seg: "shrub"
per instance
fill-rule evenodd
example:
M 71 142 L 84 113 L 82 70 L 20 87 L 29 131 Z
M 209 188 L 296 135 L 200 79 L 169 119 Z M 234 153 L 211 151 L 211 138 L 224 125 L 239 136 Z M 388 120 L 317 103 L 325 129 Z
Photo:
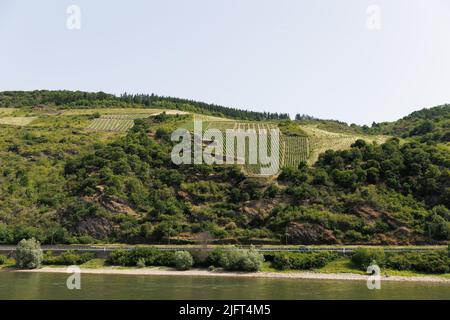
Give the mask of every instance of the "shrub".
M 380 266 L 384 265 L 385 259 L 385 254 L 383 249 L 357 248 L 354 252 L 351 258 L 352 263 L 357 267 L 362 270 L 367 270 L 367 267 L 373 263 L 375 263 Z
M 219 248 L 216 248 L 213 250 L 208 254 L 207 263 L 208 264 L 211 266 L 217 267 L 221 267 L 221 260 L 224 254 L 225 254 L 224 250 Z
M 212 265 L 216 267 L 221 267 L 226 270 L 243 271 L 259 271 L 264 261 L 264 256 L 252 247 L 251 249 L 237 249 L 226 251 L 218 249 L 210 253 L 209 259 Z
M 125 266 L 129 265 L 128 262 L 128 256 L 127 251 L 122 249 L 117 249 L 119 250 L 115 250 L 110 253 L 107 259 L 107 263 L 112 265 L 116 265 Z
M 294 269 L 297 270 L 306 270 L 325 267 L 324 266 L 337 258 L 337 255 L 332 253 L 327 252 L 311 253 L 300 253 L 284 252 L 275 254 L 273 258 L 272 266 L 280 270 Z
M 3 255 L 0 255 L 0 265 L 2 265 L 6 263 L 7 259 L 7 257 Z
M 66 265 L 77 265 L 85 263 L 95 258 L 95 254 L 87 252 L 85 253 L 81 253 L 77 251 L 73 250 L 69 250 L 64 252 L 59 255 L 55 256 L 50 252 L 45 254 L 43 264 Z
M 192 255 L 187 251 L 176 251 L 174 255 L 174 264 L 177 269 L 182 270 L 187 270 L 191 268 L 193 266 L 194 262 Z
M 445 273 L 450 272 L 450 263 L 447 251 L 445 250 L 435 250 L 435 251 L 423 253 L 394 253 L 386 255 L 386 265 L 391 268 L 397 270 L 408 270 L 421 272 L 428 273 Z
M 444 218 L 439 215 L 435 214 L 431 217 L 431 221 L 428 222 L 428 229 L 430 234 L 434 239 L 441 240 L 449 240 L 450 238 L 450 222 L 449 222 Z
M 163 251 L 152 248 L 135 248 L 131 250 L 116 250 L 112 252 L 109 256 L 107 260 L 108 263 L 113 265 L 130 266 L 136 266 L 139 260 L 145 261 L 146 266 L 174 266 L 174 253 L 169 251 Z
M 15 256 L 17 267 L 22 268 L 31 269 L 40 268 L 43 258 L 43 253 L 40 246 L 40 243 L 33 238 L 28 240 L 22 239 L 18 244 L 15 252 Z

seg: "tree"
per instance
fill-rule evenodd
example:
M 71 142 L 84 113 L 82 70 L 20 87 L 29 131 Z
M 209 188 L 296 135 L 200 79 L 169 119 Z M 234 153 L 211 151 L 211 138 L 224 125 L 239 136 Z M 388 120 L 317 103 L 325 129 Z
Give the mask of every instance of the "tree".
M 428 230 L 431 237 L 438 240 L 446 240 L 450 239 L 450 223 L 445 219 L 439 215 L 437 214 L 432 214 L 431 219 L 428 223 Z
M 384 249 L 376 249 L 360 248 L 356 248 L 351 258 L 351 262 L 357 267 L 361 270 L 367 270 L 368 266 L 374 263 L 380 265 L 380 266 L 384 265 L 385 260 L 385 256 Z
M 175 267 L 179 270 L 186 270 L 190 269 L 193 265 L 194 263 L 192 255 L 187 251 L 176 251 L 174 257 L 174 261 Z
M 19 242 L 16 249 L 15 254 L 16 263 L 19 268 L 31 269 L 40 268 L 43 258 L 43 252 L 40 246 L 40 243 L 33 238 L 27 240 L 24 239 Z

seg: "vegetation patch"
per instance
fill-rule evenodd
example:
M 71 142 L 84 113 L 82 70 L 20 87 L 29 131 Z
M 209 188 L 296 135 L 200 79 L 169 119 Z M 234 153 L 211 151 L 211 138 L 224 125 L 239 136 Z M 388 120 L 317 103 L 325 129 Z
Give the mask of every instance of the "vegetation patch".
M 283 253 L 278 253 L 273 256 L 272 265 L 275 268 L 279 270 L 306 270 L 317 269 L 321 268 L 325 266 L 332 261 L 336 260 L 338 257 L 338 255 L 329 252 L 309 253 L 303 253 L 281 252 Z
M 91 122 L 87 128 L 88 130 L 103 131 L 125 132 L 127 131 L 134 126 L 134 120 L 130 119 L 114 118 L 110 118 L 106 117 L 108 118 L 101 118 L 95 119 Z
M 26 126 L 33 122 L 33 121 L 37 119 L 37 117 L 4 117 L 0 118 L 0 124 L 2 125 L 21 126 Z

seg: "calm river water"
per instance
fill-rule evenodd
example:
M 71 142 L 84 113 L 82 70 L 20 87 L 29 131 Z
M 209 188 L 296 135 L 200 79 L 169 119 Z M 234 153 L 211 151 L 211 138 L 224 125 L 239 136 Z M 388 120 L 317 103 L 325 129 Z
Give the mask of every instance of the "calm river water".
M 368 290 L 365 281 L 304 280 L 290 279 L 201 277 L 181 276 L 138 276 L 108 275 L 81 275 L 81 290 L 68 290 L 66 286 L 67 274 L 33 273 L 6 273 L 0 272 L 0 299 L 227 299 L 375 299 L 450 299 L 450 284 L 417 283 L 399 282 L 382 282 L 381 290 Z

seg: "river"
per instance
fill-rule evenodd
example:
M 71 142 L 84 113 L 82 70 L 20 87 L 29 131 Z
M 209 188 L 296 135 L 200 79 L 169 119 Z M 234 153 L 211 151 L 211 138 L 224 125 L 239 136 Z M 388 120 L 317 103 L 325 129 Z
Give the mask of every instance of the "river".
M 368 290 L 365 281 L 307 280 L 293 279 L 246 278 L 177 276 L 146 276 L 81 274 L 81 290 L 68 290 L 66 284 L 67 275 L 54 273 L 18 273 L 0 272 L 0 299 L 182 299 L 291 299 L 446 299 L 450 299 L 450 284 L 439 283 L 381 282 L 381 290 Z

